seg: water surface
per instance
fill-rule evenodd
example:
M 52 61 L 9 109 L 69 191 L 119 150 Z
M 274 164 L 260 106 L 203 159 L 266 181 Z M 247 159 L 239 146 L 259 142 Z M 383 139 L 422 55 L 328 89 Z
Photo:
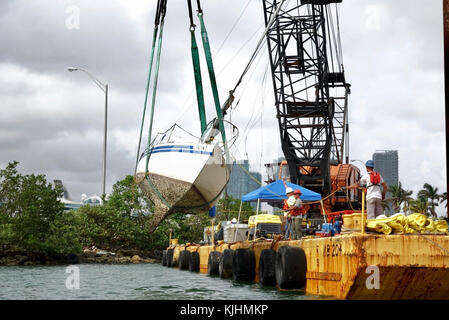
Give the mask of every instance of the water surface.
M 22 300 L 39 299 L 51 300 L 56 299 L 72 300 L 87 299 L 103 299 L 110 300 L 114 299 L 135 300 L 175 300 L 179 299 L 198 300 L 249 300 L 308 299 L 320 297 L 305 296 L 303 291 L 279 291 L 275 288 L 266 288 L 254 283 L 242 283 L 197 273 L 164 267 L 159 264 L 139 264 L 119 265 L 97 264 L 81 264 L 75 266 L 79 268 L 79 289 L 67 289 L 66 284 L 67 278 L 73 276 L 73 273 L 66 273 L 67 266 L 0 266 L 0 300 L 9 299 L 18 299 Z

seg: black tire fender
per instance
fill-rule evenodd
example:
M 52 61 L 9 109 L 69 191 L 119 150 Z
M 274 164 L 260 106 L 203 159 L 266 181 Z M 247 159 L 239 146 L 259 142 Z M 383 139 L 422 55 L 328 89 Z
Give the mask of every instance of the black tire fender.
M 247 248 L 240 248 L 235 250 L 233 257 L 232 266 L 233 280 L 238 281 L 253 281 L 255 277 L 255 256 L 253 251 Z
M 173 249 L 171 248 L 169 249 L 167 249 L 167 254 L 166 259 L 167 257 L 167 267 L 172 267 L 173 265 Z
M 167 250 L 163 250 L 162 255 L 162 260 L 161 262 L 162 266 L 167 266 Z
M 219 267 L 220 259 L 222 255 L 222 253 L 217 251 L 214 251 L 210 252 L 208 260 L 208 267 L 207 274 L 210 275 L 219 275 Z
M 196 272 L 198 272 L 200 268 L 200 260 L 199 253 L 197 252 L 191 252 L 189 256 L 189 271 Z
M 180 252 L 179 261 L 179 269 L 182 270 L 189 270 L 189 264 L 190 252 L 186 250 Z
M 275 264 L 276 260 L 276 251 L 271 249 L 264 249 L 261 253 L 259 261 L 259 271 L 258 269 L 259 283 L 263 286 L 276 286 Z
M 234 251 L 229 249 L 225 249 L 222 254 L 222 256 L 219 263 L 219 276 L 222 278 L 232 278 L 232 264 Z
M 281 246 L 277 251 L 276 256 L 275 271 L 277 284 L 280 289 L 300 289 L 305 287 L 306 281 L 306 274 L 307 268 L 306 257 L 303 249 L 299 247 L 286 246 Z

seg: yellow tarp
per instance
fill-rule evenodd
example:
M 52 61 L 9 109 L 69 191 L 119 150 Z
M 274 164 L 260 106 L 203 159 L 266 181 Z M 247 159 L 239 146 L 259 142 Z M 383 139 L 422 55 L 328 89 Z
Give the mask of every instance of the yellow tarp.
M 399 234 L 422 233 L 449 233 L 447 221 L 441 220 L 434 221 L 423 214 L 418 213 L 414 213 L 407 216 L 403 214 L 396 214 L 388 218 L 376 219 L 368 219 L 366 223 L 366 227 L 368 230 L 375 231 L 386 234 Z

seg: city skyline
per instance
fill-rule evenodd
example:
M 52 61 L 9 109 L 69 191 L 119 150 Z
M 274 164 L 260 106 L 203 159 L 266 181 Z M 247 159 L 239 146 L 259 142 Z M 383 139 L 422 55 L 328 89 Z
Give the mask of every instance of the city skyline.
M 377 150 L 373 155 L 374 166 L 375 164 L 374 170 L 380 173 L 388 187 L 388 189 L 391 185 L 398 186 L 399 180 L 399 171 L 398 150 Z M 391 192 L 387 190 L 386 199 L 391 198 Z M 389 214 L 393 213 L 393 208 L 391 208 L 385 211 Z

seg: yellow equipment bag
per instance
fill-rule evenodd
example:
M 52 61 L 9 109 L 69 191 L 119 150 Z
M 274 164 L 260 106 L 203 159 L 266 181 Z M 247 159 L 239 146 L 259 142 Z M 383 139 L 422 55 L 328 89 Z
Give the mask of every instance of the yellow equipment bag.
M 386 234 L 401 234 L 424 233 L 443 233 L 448 234 L 448 225 L 446 220 L 439 220 L 435 221 L 420 213 L 414 213 L 407 216 L 401 213 L 399 213 L 390 217 L 379 219 L 368 219 L 366 223 L 366 229 Z

